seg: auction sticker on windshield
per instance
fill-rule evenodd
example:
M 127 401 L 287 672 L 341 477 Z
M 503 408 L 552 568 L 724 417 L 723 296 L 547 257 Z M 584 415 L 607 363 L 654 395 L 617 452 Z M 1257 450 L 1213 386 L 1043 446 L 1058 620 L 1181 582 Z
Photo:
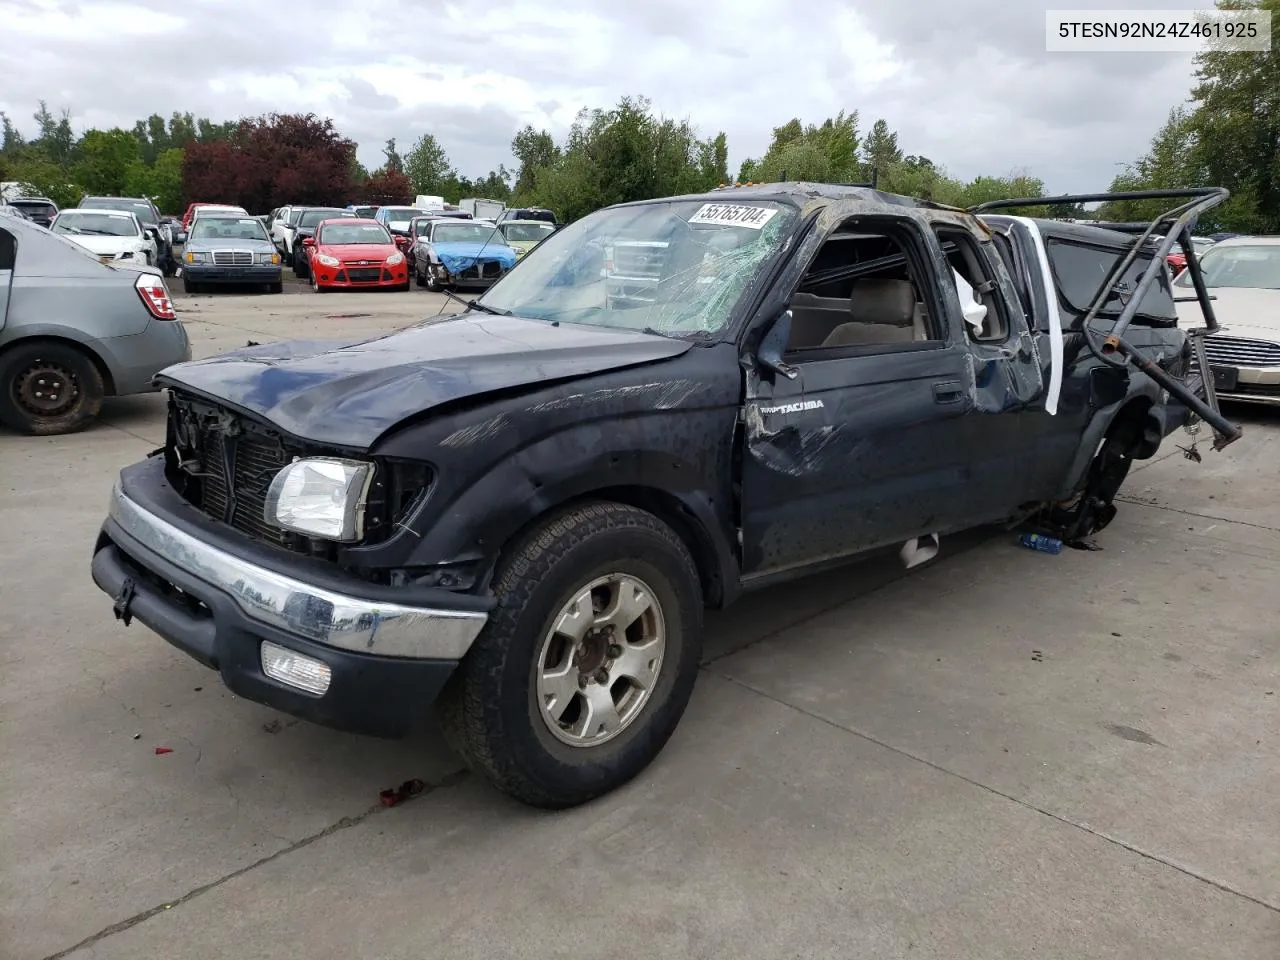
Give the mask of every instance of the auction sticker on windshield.
M 702 224 L 745 227 L 760 230 L 778 212 L 777 208 L 758 207 L 732 204 L 709 203 L 703 205 L 689 220 L 689 224 Z

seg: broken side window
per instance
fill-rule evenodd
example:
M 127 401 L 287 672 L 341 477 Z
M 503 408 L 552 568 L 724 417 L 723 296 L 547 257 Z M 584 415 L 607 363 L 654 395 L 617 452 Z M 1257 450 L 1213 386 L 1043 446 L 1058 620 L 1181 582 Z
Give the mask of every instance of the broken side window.
M 985 253 L 969 234 L 962 230 L 942 227 L 937 230 L 939 242 L 952 270 L 951 278 L 955 286 L 965 322 L 966 335 L 974 342 L 1002 342 L 1009 336 L 1010 324 L 993 268 Z
M 856 353 L 875 353 L 942 345 L 943 336 L 923 293 L 928 288 L 920 283 L 923 262 L 906 226 L 875 221 L 871 218 L 858 218 L 842 224 L 824 241 L 788 303 L 792 314 L 791 335 L 787 350 L 799 362 L 819 351 L 841 350 Z

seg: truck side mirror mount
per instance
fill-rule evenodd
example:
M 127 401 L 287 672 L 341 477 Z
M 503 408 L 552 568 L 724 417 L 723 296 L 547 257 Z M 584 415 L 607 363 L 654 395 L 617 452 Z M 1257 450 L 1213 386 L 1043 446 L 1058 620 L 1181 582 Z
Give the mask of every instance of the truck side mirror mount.
M 777 319 L 762 340 L 756 354 L 758 362 L 763 367 L 792 380 L 797 378 L 799 371 L 793 366 L 784 362 L 782 358 L 790 339 L 793 315 L 791 310 L 787 309 Z

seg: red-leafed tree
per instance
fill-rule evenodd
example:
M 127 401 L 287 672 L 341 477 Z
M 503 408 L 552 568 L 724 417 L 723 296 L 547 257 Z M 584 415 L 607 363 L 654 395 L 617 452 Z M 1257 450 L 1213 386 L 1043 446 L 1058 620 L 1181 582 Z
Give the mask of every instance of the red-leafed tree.
M 359 202 L 380 205 L 398 205 L 412 203 L 413 189 L 409 177 L 402 171 L 390 170 L 385 167 L 373 172 L 363 184 L 356 188 Z
M 188 201 L 222 202 L 240 204 L 252 212 L 262 212 L 286 204 L 323 205 L 346 205 L 351 194 L 356 144 L 338 134 L 331 119 L 308 115 L 270 115 L 241 121 L 228 140 L 207 143 L 191 142 L 186 149 L 183 167 L 183 193 Z

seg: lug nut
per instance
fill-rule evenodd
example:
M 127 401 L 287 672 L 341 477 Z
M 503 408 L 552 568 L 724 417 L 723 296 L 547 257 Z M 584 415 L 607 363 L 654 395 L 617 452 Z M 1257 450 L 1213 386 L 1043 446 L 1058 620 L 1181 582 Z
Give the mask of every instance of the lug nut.
M 622 652 L 621 646 L 617 644 L 611 644 L 608 649 L 608 658 L 615 659 L 621 656 Z
M 601 684 L 606 684 L 609 679 L 608 671 L 602 668 L 595 673 L 595 681 Z

